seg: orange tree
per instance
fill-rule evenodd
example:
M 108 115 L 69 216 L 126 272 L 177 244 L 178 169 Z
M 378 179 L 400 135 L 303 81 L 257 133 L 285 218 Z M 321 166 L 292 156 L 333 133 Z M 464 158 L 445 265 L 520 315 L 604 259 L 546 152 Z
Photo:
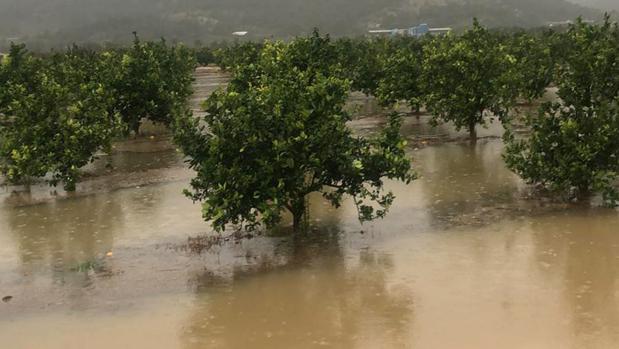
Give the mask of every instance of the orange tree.
M 122 126 L 116 114 L 109 114 L 110 106 L 113 101 L 110 92 L 95 72 L 98 61 L 93 59 L 91 54 L 74 49 L 66 54 L 57 54 L 45 61 L 30 54 L 21 46 L 13 46 L 7 60 L 2 62 L 0 75 L 3 85 L 0 101 L 0 169 L 11 182 L 27 182 L 32 178 L 50 175 L 50 183 L 54 185 L 61 180 L 66 190 L 75 190 L 76 181 L 79 175 L 79 169 L 94 159 L 97 151 L 109 147 L 111 141 Z M 85 70 L 86 65 L 91 68 L 90 72 Z
M 158 42 L 141 42 L 136 35 L 133 45 L 128 50 L 108 53 L 113 63 L 109 68 L 112 69 L 110 78 L 115 97 L 114 110 L 120 114 L 123 120 L 128 126 L 129 130 L 138 133 L 142 118 L 155 122 L 170 126 L 172 120 L 172 112 L 176 104 L 187 102 L 192 93 L 193 72 L 196 66 L 195 56 L 188 48 L 181 46 L 169 46 L 163 39 Z
M 509 132 L 506 136 L 507 145 L 504 157 L 508 166 L 528 182 L 559 193 L 566 194 L 571 198 L 582 198 L 592 193 L 602 193 L 607 204 L 615 206 L 619 197 L 614 183 L 619 176 L 619 66 L 616 61 L 619 56 L 619 27 L 607 18 L 604 24 L 590 25 L 579 21 L 569 29 L 562 40 L 561 54 L 558 60 L 555 80 L 562 102 L 543 105 L 536 117 L 529 117 L 527 123 L 532 132 L 527 138 L 519 139 Z
M 186 113 L 180 113 L 177 120 L 176 139 L 190 159 L 189 164 L 197 173 L 187 194 L 192 200 L 203 202 L 203 216 L 218 230 L 223 230 L 227 224 L 245 224 L 245 229 L 255 229 L 262 223 L 268 227 L 276 225 L 285 211 L 289 211 L 293 217 L 295 232 L 302 229 L 307 206 L 306 199 L 309 193 L 320 192 L 333 206 L 339 206 L 346 195 L 353 197 L 363 221 L 384 216 L 394 199 L 394 194 L 383 190 L 384 177 L 408 181 L 414 178 L 410 171 L 410 164 L 404 152 L 405 143 L 399 134 L 400 122 L 397 116 L 391 117 L 388 126 L 375 138 L 364 138 L 354 135 L 346 124 L 352 118 L 343 110 L 350 88 L 349 81 L 341 78 L 341 68 L 324 60 L 333 54 L 329 40 L 315 34 L 311 37 L 298 39 L 289 44 L 278 42 L 267 42 L 256 63 L 234 72 L 233 78 L 227 89 L 215 92 L 204 104 L 208 114 L 198 121 Z
M 498 35 L 492 33 L 475 21 L 473 27 L 460 36 L 450 35 L 435 38 L 424 47 L 422 82 L 424 90 L 424 98 L 428 111 L 432 113 L 434 122 L 453 122 L 457 129 L 466 128 L 469 132 L 471 140 L 477 139 L 476 125 L 486 125 L 485 112 L 490 112 L 501 119 L 506 116 L 509 108 L 513 105 L 516 93 L 513 74 L 516 60 L 501 42 Z

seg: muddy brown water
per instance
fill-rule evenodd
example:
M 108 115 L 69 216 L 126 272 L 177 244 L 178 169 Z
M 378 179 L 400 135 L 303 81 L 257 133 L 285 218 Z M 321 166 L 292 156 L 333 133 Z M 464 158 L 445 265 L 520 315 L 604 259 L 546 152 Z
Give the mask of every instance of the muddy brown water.
M 317 197 L 311 197 L 312 232 L 305 236 L 262 236 L 237 241 L 231 240 L 199 252 L 187 247 L 188 237 L 209 234 L 209 226 L 200 219 L 200 207 L 181 195 L 192 175 L 173 147 L 156 147 L 165 141 L 150 139 L 118 145 L 120 150 L 111 157 L 113 172 L 95 165 L 74 196 L 37 185 L 29 193 L 15 186 L 0 190 L 0 297 L 13 296 L 0 303 L 0 348 L 71 348 L 373 348 L 619 348 L 619 212 L 586 205 L 561 205 L 544 200 L 527 198 L 528 188 L 502 165 L 498 126 L 492 126 L 476 146 L 455 142 L 422 147 L 411 144 L 410 152 L 421 178 L 410 185 L 387 183 L 398 197 L 387 219 L 360 226 L 350 203 L 335 211 Z M 448 125 L 433 129 L 414 117 L 406 119 L 404 129 L 410 140 L 436 133 L 458 136 Z M 381 119 L 367 117 L 352 123 L 357 130 L 373 130 Z

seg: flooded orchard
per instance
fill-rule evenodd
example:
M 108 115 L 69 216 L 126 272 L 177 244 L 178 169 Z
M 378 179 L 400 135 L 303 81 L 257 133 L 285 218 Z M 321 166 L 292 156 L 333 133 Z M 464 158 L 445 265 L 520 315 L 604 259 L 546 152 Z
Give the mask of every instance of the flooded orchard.
M 202 219 L 200 207 L 181 195 L 194 173 L 184 167 L 182 156 L 161 136 L 118 144 L 114 154 L 88 169 L 89 174 L 78 186 L 77 194 L 53 193 L 44 185 L 34 186 L 29 193 L 18 187 L 5 187 L 0 194 L 0 315 L 0 343 L 5 348 L 286 348 L 616 348 L 619 340 L 619 213 L 615 210 L 528 198 L 529 188 L 503 165 L 499 124 L 479 132 L 482 139 L 475 145 L 454 141 L 458 136 L 449 125 L 431 129 L 424 118 L 407 117 L 403 130 L 411 143 L 409 151 L 421 178 L 411 184 L 389 183 L 398 198 L 386 220 L 360 225 L 353 202 L 336 210 L 319 197 L 311 197 L 312 231 L 305 235 L 246 236 L 241 239 L 227 238 L 205 248 L 196 237 L 213 234 Z M 216 71 L 202 71 L 196 84 L 203 95 L 226 80 Z M 351 126 L 361 132 L 376 129 L 382 118 L 369 116 L 355 120 Z

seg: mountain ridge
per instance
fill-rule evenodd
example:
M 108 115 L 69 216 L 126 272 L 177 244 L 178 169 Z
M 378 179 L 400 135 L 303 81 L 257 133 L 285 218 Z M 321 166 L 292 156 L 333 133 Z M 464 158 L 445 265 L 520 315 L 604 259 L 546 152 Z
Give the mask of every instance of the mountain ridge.
M 145 38 L 164 37 L 188 42 L 230 39 L 232 31 L 247 30 L 255 37 L 270 37 L 283 38 L 308 33 L 315 27 L 334 35 L 363 35 L 368 29 L 383 28 L 405 28 L 420 23 L 428 23 L 433 26 L 451 26 L 457 28 L 469 26 L 475 16 L 485 25 L 492 27 L 532 27 L 545 25 L 548 21 L 559 21 L 573 19 L 581 15 L 595 20 L 601 16 L 601 11 L 588 8 L 563 0 L 358 0 L 199 0 L 45 0 L 0 0 L 0 38 L 19 37 L 26 41 L 32 42 L 65 44 L 73 42 L 126 42 L 132 39 L 131 32 L 137 31 Z

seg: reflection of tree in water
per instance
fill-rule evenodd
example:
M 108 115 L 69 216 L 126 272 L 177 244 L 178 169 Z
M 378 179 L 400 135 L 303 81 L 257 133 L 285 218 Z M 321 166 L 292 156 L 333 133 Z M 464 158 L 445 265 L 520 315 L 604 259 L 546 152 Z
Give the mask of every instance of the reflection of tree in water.
M 347 254 L 341 245 L 338 232 L 330 231 L 284 241 L 269 251 L 247 252 L 254 261 L 232 267 L 227 275 L 206 273 L 195 278 L 197 294 L 194 309 L 182 339 L 188 348 L 220 347 L 235 348 L 298 348 L 323 344 L 346 348 L 351 348 L 361 344 L 365 346 L 377 340 L 376 345 L 401 346 L 411 341 L 406 337 L 412 320 L 412 302 L 407 292 L 388 286 L 388 276 L 392 268 L 391 257 L 365 250 Z
M 500 207 L 514 205 L 514 195 L 518 185 L 514 175 L 505 168 L 501 158 L 502 144 L 498 141 L 490 141 L 485 143 L 481 142 L 476 145 L 452 144 L 427 148 L 416 154 L 417 160 L 422 166 L 421 172 L 423 175 L 421 187 L 425 194 L 426 202 L 430 209 L 437 224 L 464 224 L 479 223 L 489 211 Z
M 73 283 L 88 285 L 90 280 L 87 270 L 81 273 L 66 273 L 82 269 L 97 269 L 105 273 L 104 265 L 98 262 L 113 247 L 114 233 L 118 231 L 118 225 L 122 220 L 123 211 L 121 205 L 106 195 L 97 195 L 71 199 L 60 200 L 43 204 L 12 208 L 7 211 L 7 223 L 15 241 L 21 264 L 19 273 L 25 276 L 24 280 L 31 279 L 41 273 L 47 273 L 49 267 L 54 282 L 58 284 Z
M 572 332 L 578 342 L 576 347 L 584 348 L 603 347 L 612 347 L 619 342 L 619 257 L 619 235 L 617 229 L 619 218 L 615 212 L 587 211 L 580 209 L 535 221 L 532 226 L 534 233 L 537 260 L 541 272 L 548 275 L 547 280 L 557 280 L 563 291 L 566 303 L 570 307 Z

